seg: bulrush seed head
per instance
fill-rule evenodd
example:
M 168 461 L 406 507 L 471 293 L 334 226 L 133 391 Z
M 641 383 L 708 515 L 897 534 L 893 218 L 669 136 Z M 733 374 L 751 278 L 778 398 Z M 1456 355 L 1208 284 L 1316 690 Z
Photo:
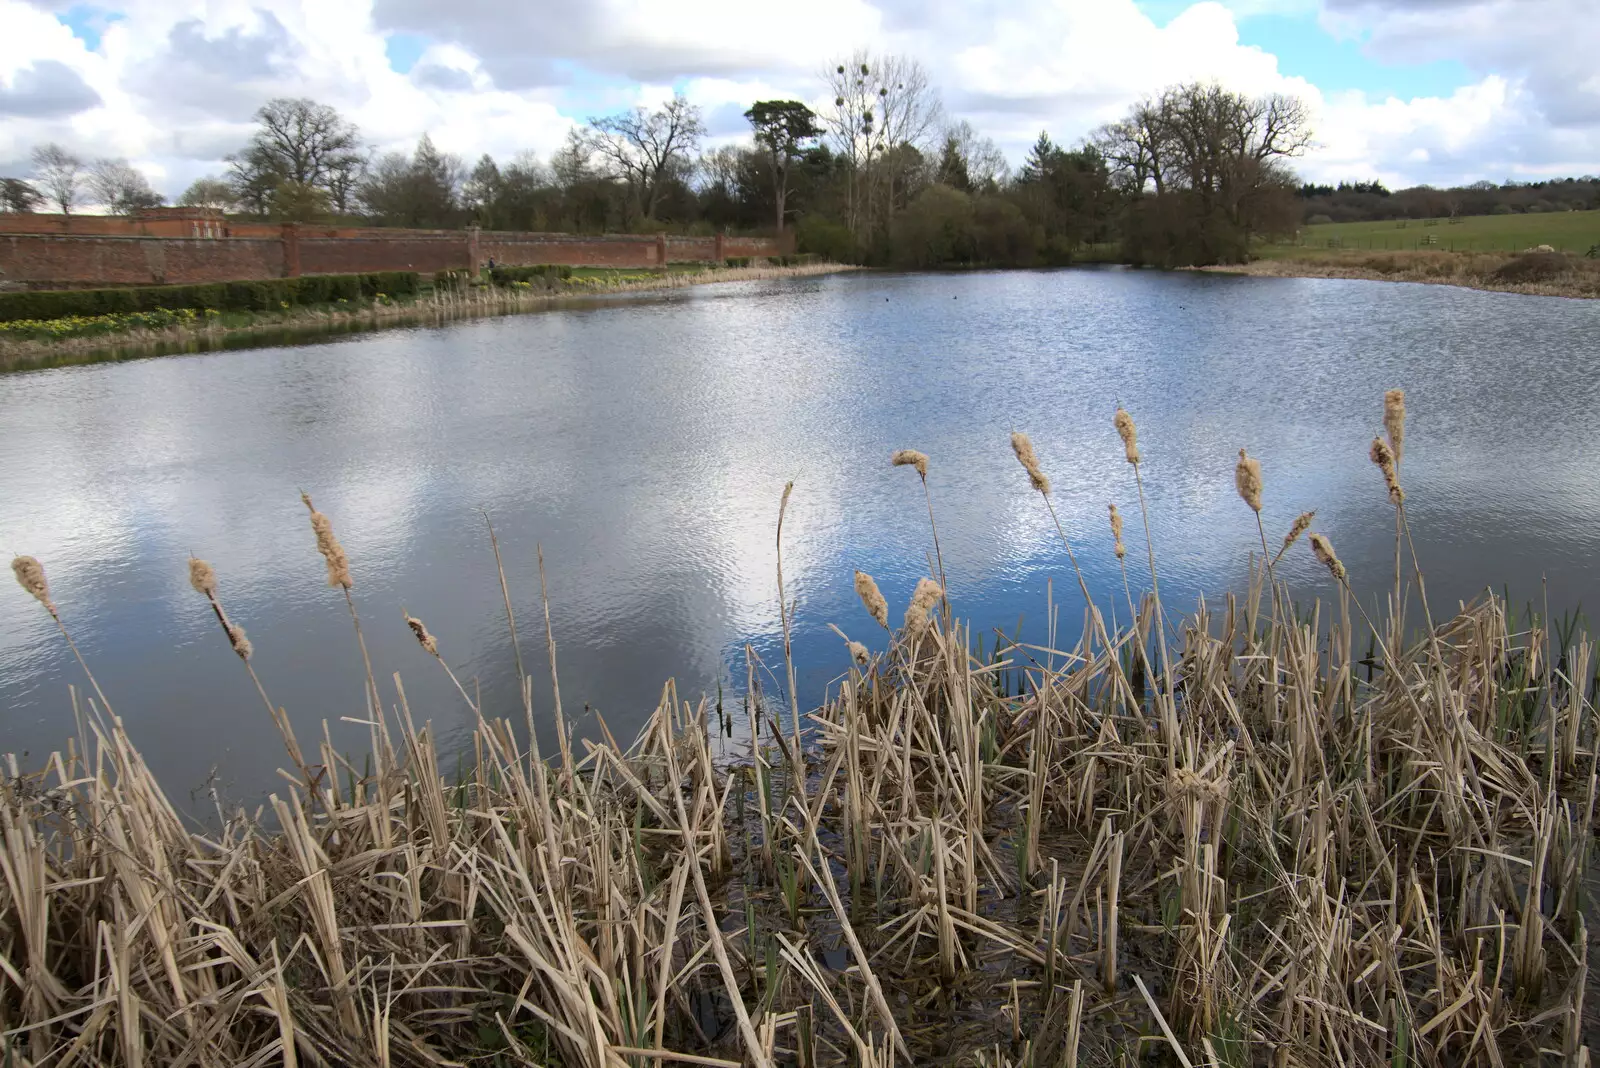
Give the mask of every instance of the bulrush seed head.
M 1115 504 L 1109 504 L 1110 525 L 1114 538 L 1114 552 L 1119 560 L 1124 558 L 1126 550 L 1123 541 L 1123 520 Z
M 914 591 L 905 616 L 905 629 L 910 636 L 919 637 L 927 628 L 932 610 L 943 595 L 943 590 L 935 580 L 925 577 L 920 579 Z
M 427 629 L 421 620 L 408 614 L 404 617 L 408 625 L 424 650 L 435 657 L 439 656 L 436 639 Z
M 922 478 L 926 480 L 929 460 L 926 454 L 916 450 L 908 449 L 902 449 L 893 453 L 891 457 L 892 466 L 912 466 Z
M 849 641 L 847 645 L 849 652 L 857 664 L 864 667 L 868 664 L 870 657 L 869 651 L 865 645 L 859 642 L 853 641 Z
M 1114 419 L 1114 425 L 1124 445 L 1126 459 L 1130 464 L 1137 465 L 1141 462 L 1142 458 L 1137 445 L 1137 431 L 1136 426 L 1130 415 L 1123 409 L 1119 407 L 1116 412 Z
M 1033 488 L 1047 497 L 1051 491 L 1050 480 L 1042 471 L 1030 439 L 1027 434 L 1014 431 L 1011 435 L 1012 448 L 1018 459 L 1028 474 Z
M 217 581 L 215 572 L 206 561 L 191 556 L 189 560 L 189 579 L 192 587 L 199 593 L 208 597 L 214 597 L 217 589 Z
M 1236 468 L 1236 488 L 1241 498 L 1257 513 L 1261 512 L 1262 476 L 1259 461 L 1248 456 L 1244 449 L 1240 449 L 1238 462 Z
M 1369 453 L 1370 458 L 1380 469 L 1383 475 L 1391 503 L 1398 506 L 1404 502 L 1405 494 L 1398 481 L 1395 454 L 1381 438 L 1374 437 Z
M 223 625 L 233 651 L 244 661 L 248 662 L 253 654 L 253 648 L 247 637 L 244 628 L 224 619 Z
M 1311 510 L 1298 516 L 1283 540 L 1281 553 L 1289 549 L 1309 527 L 1315 516 L 1315 511 Z
M 1312 532 L 1309 539 L 1312 550 L 1317 559 L 1325 565 L 1336 581 L 1344 584 L 1347 580 L 1347 572 L 1344 566 L 1337 556 L 1329 540 L 1323 534 Z
M 329 586 L 338 586 L 348 590 L 353 586 L 347 556 L 335 535 L 328 517 L 315 509 L 308 494 L 302 493 L 302 499 L 310 513 L 311 524 L 316 537 L 318 550 L 325 558 Z
M 888 607 L 887 602 L 872 577 L 864 572 L 857 570 L 854 574 L 855 589 L 867 611 L 883 627 L 888 629 Z
M 33 556 L 19 555 L 12 560 L 12 570 L 22 588 L 41 603 L 53 617 L 58 615 L 56 606 L 50 598 L 48 585 L 42 564 Z
M 1384 405 L 1384 424 L 1388 439 L 1388 443 L 1394 455 L 1396 465 L 1400 462 L 1403 455 L 1404 430 L 1406 414 L 1404 389 L 1392 389 L 1385 392 Z

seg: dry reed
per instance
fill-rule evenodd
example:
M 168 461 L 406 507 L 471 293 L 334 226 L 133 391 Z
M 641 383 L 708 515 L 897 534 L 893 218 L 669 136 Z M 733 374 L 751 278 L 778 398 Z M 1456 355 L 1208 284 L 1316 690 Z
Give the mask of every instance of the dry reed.
M 51 598 L 48 584 L 43 567 L 37 559 L 31 556 L 19 555 L 14 557 L 11 566 L 19 585 L 42 605 L 52 617 L 59 618 L 59 613 Z
M 891 465 L 896 466 L 912 466 L 923 480 L 927 478 L 929 458 L 924 453 L 911 449 L 902 449 L 894 452 L 891 457 Z
M 1358 670 L 1357 645 L 1315 607 L 1263 621 L 1259 585 L 1215 614 L 1203 602 L 1170 639 L 1146 606 L 1128 630 L 1048 651 L 1057 668 L 1023 644 L 980 656 L 966 627 L 933 614 L 939 585 L 924 577 L 903 631 L 878 658 L 839 632 L 854 663 L 812 712 L 804 751 L 772 731 L 750 657 L 751 752 L 733 765 L 713 758 L 711 703 L 685 700 L 670 683 L 632 746 L 593 741 L 553 770 L 515 737 L 510 720 L 473 713 L 472 757 L 455 777 L 394 679 L 400 746 L 367 773 L 324 742 L 319 764 L 254 813 L 242 809 L 195 830 L 166 798 L 120 723 L 89 718 L 86 741 L 24 769 L 11 757 L 0 783 L 0 1031 L 16 1068 L 157 1065 L 354 1065 L 366 1068 L 531 1064 L 610 1068 L 656 1065 L 1124 1065 L 1135 1049 L 1184 1065 L 1422 1066 L 1590 1063 L 1584 1044 L 1590 850 L 1599 782 L 1589 642 L 1556 651 L 1548 628 L 1518 629 L 1503 603 L 1489 596 L 1400 647 L 1381 646 L 1382 673 Z M 1122 659 L 1153 672 L 1146 642 L 1177 646 L 1158 686 L 1128 685 Z M 888 612 L 871 578 L 857 572 L 856 591 L 880 625 Z M 1324 535 L 1311 534 L 1312 550 L 1346 590 L 1348 578 Z M 215 604 L 216 574 L 191 563 L 193 585 Z M 437 661 L 434 637 L 409 614 L 405 623 Z
M 1403 389 L 1391 389 L 1385 392 L 1383 421 L 1388 438 L 1388 443 L 1393 453 L 1396 466 L 1402 460 L 1406 417 L 1405 394 Z
M 854 588 L 867 611 L 878 624 L 886 629 L 888 628 L 888 606 L 887 601 L 870 575 L 858 570 L 854 574 Z
M 1398 506 L 1404 503 L 1405 495 L 1399 483 L 1396 468 L 1396 457 L 1389 445 L 1384 442 L 1382 438 L 1374 437 L 1369 452 L 1369 458 L 1379 468 L 1384 478 L 1390 502 Z
M 1015 431 L 1011 435 L 1011 445 L 1014 453 L 1028 475 L 1033 489 L 1048 497 L 1051 491 L 1050 479 L 1043 473 L 1031 441 L 1027 434 Z
M 1261 467 L 1259 461 L 1248 456 L 1245 450 L 1241 447 L 1235 473 L 1235 483 L 1237 491 L 1242 500 L 1256 513 L 1260 513 L 1262 506 L 1261 496 L 1263 487 Z

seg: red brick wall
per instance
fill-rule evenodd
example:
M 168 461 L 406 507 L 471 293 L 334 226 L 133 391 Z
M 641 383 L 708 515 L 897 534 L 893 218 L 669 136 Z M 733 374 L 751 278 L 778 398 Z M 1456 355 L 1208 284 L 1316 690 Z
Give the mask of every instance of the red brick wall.
M 299 240 L 301 274 L 340 274 L 373 271 L 414 271 L 431 276 L 435 271 L 468 268 L 468 234 L 460 232 L 440 237 L 413 237 L 397 231 L 394 235 L 326 238 L 308 236 L 302 229 Z
M 717 260 L 716 249 L 717 243 L 715 237 L 679 237 L 669 236 L 667 240 L 668 262 L 705 262 Z M 724 256 L 733 255 L 724 250 Z
M 142 223 L 104 217 L 70 217 L 71 232 L 60 231 L 62 216 L 6 215 L 0 223 L 0 280 L 25 283 L 34 287 L 206 282 L 274 278 L 296 271 L 302 274 L 335 274 L 409 269 L 424 274 L 471 267 L 472 232 L 299 227 L 293 232 L 277 224 L 231 224 L 228 238 L 202 239 L 137 235 Z M 660 267 L 662 239 L 659 235 L 575 235 L 485 231 L 476 235 L 479 265 L 491 258 L 506 267 L 547 264 L 628 268 Z M 717 238 L 665 237 L 667 262 L 708 261 L 716 258 Z M 723 257 L 766 257 L 780 254 L 783 247 L 773 238 L 722 238 Z M 148 225 L 188 226 L 183 220 L 157 220 Z
M 653 236 L 630 235 L 581 236 L 575 235 L 484 231 L 479 235 L 479 255 L 481 260 L 494 259 L 499 266 L 527 266 L 547 264 L 628 268 L 657 267 L 657 238 Z
M 25 282 L 37 288 L 119 285 L 178 284 L 281 277 L 283 272 L 283 246 L 280 240 L 229 239 L 225 240 L 0 234 L 0 280 Z

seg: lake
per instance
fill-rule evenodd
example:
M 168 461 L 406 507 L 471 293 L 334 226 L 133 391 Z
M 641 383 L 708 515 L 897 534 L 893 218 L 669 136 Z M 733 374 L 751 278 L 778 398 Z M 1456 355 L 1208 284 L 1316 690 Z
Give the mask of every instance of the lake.
M 483 512 L 495 520 L 546 747 L 553 745 L 536 553 L 543 548 L 565 709 L 583 733 L 596 730 L 595 709 L 623 741 L 645 721 L 669 677 L 689 696 L 742 693 L 746 642 L 763 658 L 768 693 L 784 690 L 773 531 L 784 483 L 796 483 L 784 529 L 785 586 L 796 603 L 794 645 L 803 702 L 815 703 L 848 663 L 830 622 L 877 650 L 886 644 L 851 589 L 854 568 L 875 575 L 897 620 L 932 551 L 922 490 L 913 471 L 888 466 L 892 449 L 924 450 L 953 606 L 977 626 L 1043 638 L 1050 582 L 1065 630 L 1075 631 L 1082 601 L 1049 516 L 1008 447 L 1010 430 L 1027 430 L 1053 483 L 1055 505 L 1104 611 L 1122 599 L 1105 506 L 1115 501 L 1126 517 L 1130 580 L 1149 583 L 1136 490 L 1111 421 L 1119 402 L 1137 419 L 1163 596 L 1173 610 L 1244 587 L 1257 527 L 1232 485 L 1239 447 L 1263 462 L 1267 535 L 1274 547 L 1298 512 L 1312 508 L 1362 591 L 1382 590 L 1393 561 L 1393 516 L 1366 446 L 1381 427 L 1382 391 L 1404 386 L 1410 410 L 1402 481 L 1435 615 L 1491 585 L 1559 614 L 1599 599 L 1600 421 L 1596 417 L 1600 303 L 1385 283 L 1084 269 L 1046 272 L 839 276 L 707 286 L 512 317 L 343 337 L 317 343 L 0 375 L 0 548 L 41 558 L 65 620 L 119 716 L 177 803 L 212 779 L 227 798 L 249 801 L 281 787 L 282 748 L 257 694 L 186 575 L 191 551 L 216 567 L 227 611 L 249 632 L 261 681 L 310 749 L 325 718 L 340 748 L 363 752 L 364 675 L 343 598 L 328 587 L 299 492 L 309 491 L 347 548 L 373 664 L 388 701 L 400 671 L 414 717 L 461 743 L 472 730 L 469 709 L 406 629 L 402 608 L 427 621 L 445 659 L 490 712 L 521 719 L 513 657 Z M 84 680 L 47 615 L 14 584 L 0 598 L 0 746 L 35 765 L 73 731 L 68 686 Z M 1334 591 L 1303 543 L 1279 571 L 1305 601 Z

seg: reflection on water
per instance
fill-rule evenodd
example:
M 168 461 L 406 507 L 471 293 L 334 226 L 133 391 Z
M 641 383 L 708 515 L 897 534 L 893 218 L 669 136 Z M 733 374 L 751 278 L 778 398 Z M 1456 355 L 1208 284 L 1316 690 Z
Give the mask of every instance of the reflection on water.
M 544 663 L 536 548 L 543 546 L 566 710 L 593 732 L 596 710 L 620 738 L 639 726 L 671 676 L 687 696 L 743 687 L 745 642 L 765 661 L 768 694 L 783 692 L 772 530 L 784 481 L 796 480 L 784 533 L 785 586 L 798 603 L 794 646 L 803 698 L 814 702 L 847 662 L 829 621 L 877 649 L 885 643 L 850 588 L 855 567 L 875 575 L 898 616 L 932 549 L 916 474 L 887 465 L 893 448 L 925 450 L 953 604 L 982 628 L 1042 627 L 1049 580 L 1068 632 L 1082 605 L 1048 516 L 1007 447 L 1010 429 L 1028 430 L 1055 485 L 1053 502 L 1108 613 L 1121 597 L 1105 509 L 1114 500 L 1127 517 L 1132 581 L 1148 582 L 1135 489 L 1109 417 L 1120 401 L 1138 418 L 1162 591 L 1175 607 L 1242 585 L 1256 526 L 1231 483 L 1239 446 L 1262 458 L 1269 539 L 1310 507 L 1361 586 L 1380 589 L 1392 554 L 1392 515 L 1365 448 L 1380 426 L 1383 389 L 1404 385 L 1411 413 L 1403 478 L 1436 611 L 1493 583 L 1561 610 L 1592 599 L 1600 442 L 1591 369 L 1600 305 L 1413 285 L 1108 271 L 842 277 L 719 285 L 602 306 L 354 336 L 322 344 L 51 370 L 0 377 L 0 547 L 41 557 L 66 620 L 120 716 L 176 799 L 215 771 L 226 790 L 244 799 L 276 787 L 282 748 L 258 698 L 185 574 L 190 551 L 216 566 L 225 605 L 254 641 L 256 670 L 306 742 L 328 726 L 341 749 L 363 749 L 363 669 L 341 596 L 328 588 L 298 492 L 310 491 L 347 546 L 378 682 L 391 701 L 400 671 L 413 716 L 456 738 L 470 730 L 467 706 L 409 635 L 401 608 L 425 619 L 447 661 L 493 711 L 516 710 L 513 658 L 483 513 L 494 517 L 527 662 Z M 15 588 L 0 597 L 0 749 L 43 755 L 72 730 L 67 685 L 81 681 L 44 613 Z M 1330 590 L 1303 546 L 1282 570 L 1306 599 Z M 534 711 L 548 731 L 551 695 L 541 675 Z

